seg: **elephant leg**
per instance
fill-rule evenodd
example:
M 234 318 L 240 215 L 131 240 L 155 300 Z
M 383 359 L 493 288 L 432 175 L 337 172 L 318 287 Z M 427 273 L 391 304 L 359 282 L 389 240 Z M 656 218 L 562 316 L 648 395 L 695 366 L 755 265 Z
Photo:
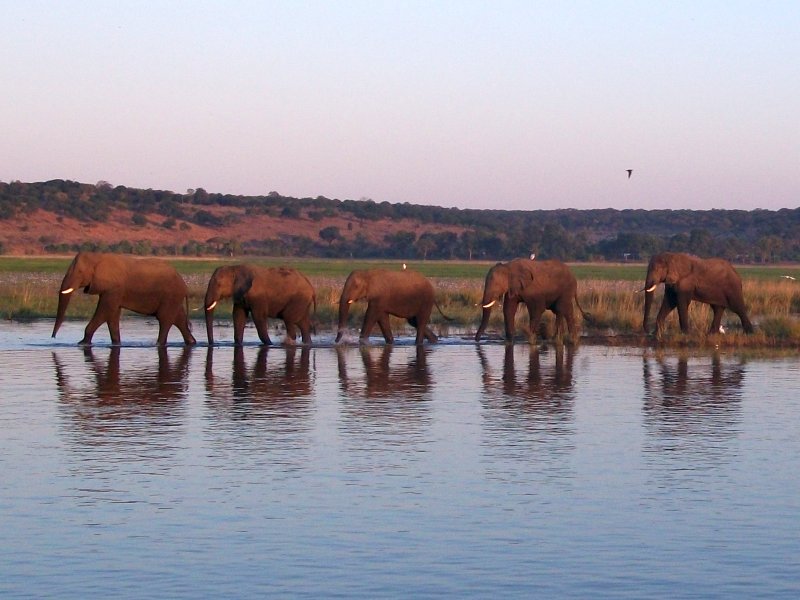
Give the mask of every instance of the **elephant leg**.
M 428 326 L 428 322 L 430 321 L 430 310 L 425 311 L 424 308 L 422 313 L 409 319 L 409 322 L 416 327 L 416 339 L 415 343 L 419 345 L 423 344 L 424 339 L 428 339 L 430 343 L 438 343 L 438 337 L 432 332 Z
M 285 343 L 289 343 L 294 344 L 296 340 L 297 334 L 297 328 L 296 324 L 292 321 L 288 320 L 284 320 L 286 330 L 286 334 Z
M 187 313 L 183 304 L 179 309 L 173 324 L 179 329 L 186 345 L 196 345 L 196 340 L 191 332 Z
M 312 342 L 311 337 L 311 326 L 310 319 L 306 315 L 299 323 L 299 328 L 301 333 L 302 343 L 309 346 Z
M 554 339 L 559 343 L 563 342 L 563 339 L 566 334 L 566 330 L 565 317 L 563 313 L 559 310 L 555 310 L 553 311 L 555 318 L 555 326 Z
M 682 333 L 686 334 L 689 333 L 689 315 L 688 311 L 690 303 L 690 298 L 680 296 L 678 300 L 677 306 L 679 318 L 679 322 Z
M 159 320 L 159 331 L 157 341 L 157 346 L 161 347 L 166 346 L 167 341 L 170 328 L 172 327 L 172 321 L 162 317 L 157 320 Z
M 510 342 L 513 341 L 516 315 L 519 304 L 519 300 L 515 298 L 509 298 L 507 294 L 503 307 L 506 340 Z
M 572 309 L 571 300 L 570 301 L 570 306 L 565 310 L 561 311 L 563 321 L 565 322 L 569 342 L 575 344 L 578 340 L 576 321 L 574 310 Z
M 91 345 L 93 336 L 97 329 L 104 323 L 108 322 L 108 326 L 111 337 L 112 344 L 119 345 L 120 341 L 119 332 L 119 313 L 120 309 L 116 298 L 112 298 L 107 295 L 101 295 L 93 315 L 86 327 L 83 339 L 78 343 L 81 345 Z M 117 315 L 116 326 L 113 326 L 109 321 L 113 311 L 115 302 L 117 305 Z
M 234 304 L 232 313 L 234 329 L 234 343 L 238 346 L 243 344 L 243 340 L 244 330 L 247 318 L 247 310 L 241 305 Z
M 737 301 L 730 303 L 729 307 L 740 319 L 744 331 L 749 334 L 753 332 L 753 326 L 748 317 L 746 309 L 743 300 L 737 300 Z
M 372 330 L 378 319 L 377 310 L 373 304 L 369 303 L 365 312 L 360 335 L 360 342 L 365 344 L 368 340 Z M 385 338 L 387 337 L 386 331 L 383 331 L 383 325 L 381 328 Z M 388 338 L 386 343 L 392 343 Z M 391 332 L 389 330 L 389 336 L 391 336 Z
M 121 307 L 118 305 L 110 307 L 107 320 L 106 321 L 110 336 L 112 345 L 117 346 L 121 345 L 120 325 Z
M 711 334 L 720 332 L 721 321 L 725 310 L 725 306 L 716 305 L 712 305 L 713 315 L 712 323 L 709 330 L 710 335 Z
M 663 330 L 665 321 L 668 316 L 677 306 L 677 299 L 675 291 L 669 288 L 665 288 L 663 300 L 656 318 L 656 323 L 655 334 L 660 335 Z
M 259 338 L 263 345 L 271 345 L 272 343 L 268 333 L 269 327 L 268 317 L 261 315 L 256 315 L 251 313 Z M 288 332 L 288 325 L 287 327 L 287 334 Z
M 544 307 L 537 303 L 528 304 L 529 320 L 528 337 L 529 343 L 533 344 L 535 341 L 539 325 L 544 311 Z
M 427 324 L 427 319 L 418 318 L 416 321 L 416 332 L 415 341 L 416 345 L 420 345 L 424 343 L 424 340 L 426 336 Z
M 393 334 L 391 330 L 390 322 L 388 314 L 383 314 L 378 320 L 378 324 L 381 331 L 387 344 L 393 344 L 394 342 Z
M 424 335 L 427 340 L 431 343 L 437 343 L 439 338 L 436 334 L 434 334 L 430 327 L 426 326 L 424 329 Z

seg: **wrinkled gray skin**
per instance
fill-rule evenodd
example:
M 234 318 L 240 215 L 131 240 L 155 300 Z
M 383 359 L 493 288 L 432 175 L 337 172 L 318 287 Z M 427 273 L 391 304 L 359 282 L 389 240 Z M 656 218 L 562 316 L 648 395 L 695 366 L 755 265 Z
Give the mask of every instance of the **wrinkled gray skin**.
M 427 326 L 435 302 L 433 287 L 429 281 L 419 273 L 411 270 L 393 271 L 378 269 L 352 271 L 346 280 L 339 302 L 338 334 L 335 340 L 338 344 L 346 330 L 350 304 L 363 299 L 368 303 L 360 334 L 360 343 L 366 343 L 372 330 L 377 322 L 387 344 L 392 344 L 394 340 L 390 325 L 390 315 L 404 318 L 417 329 L 416 344 L 422 344 L 426 338 L 432 343 L 438 342 L 438 338 Z
M 56 320 L 51 337 L 55 337 L 64 319 L 72 294 L 82 288 L 85 293 L 99 296 L 97 307 L 85 330 L 84 338 L 78 343 L 90 346 L 95 332 L 100 325 L 107 323 L 112 345 L 120 345 L 119 321 L 122 309 L 156 317 L 159 323 L 158 346 L 166 345 L 170 328 L 174 325 L 179 329 L 187 346 L 197 342 L 191 333 L 188 318 L 188 290 L 184 281 L 175 269 L 164 260 L 137 258 L 114 254 L 86 252 L 79 252 L 72 261 L 61 283 Z
M 481 305 L 483 310 L 481 322 L 475 336 L 476 341 L 480 340 L 487 327 L 493 306 L 502 299 L 505 327 L 505 336 L 507 341 L 513 341 L 516 313 L 520 303 L 525 303 L 529 312 L 529 339 L 533 340 L 544 310 L 550 310 L 556 315 L 557 335 L 563 333 L 565 323 L 572 341 L 578 341 L 573 303 L 577 304 L 582 316 L 587 317 L 578 303 L 576 278 L 565 264 L 557 260 L 532 260 L 525 258 L 519 258 L 506 263 L 498 263 L 487 272 Z
M 745 333 L 753 333 L 753 327 L 748 317 L 743 295 L 741 278 L 729 261 L 717 258 L 704 259 L 681 253 L 662 253 L 653 256 L 649 262 L 644 289 L 645 294 L 644 313 L 642 327 L 647 332 L 648 319 L 656 287 L 664 282 L 664 297 L 656 319 L 655 333 L 660 334 L 663 330 L 665 318 L 677 307 L 680 326 L 682 333 L 689 333 L 688 308 L 692 300 L 709 304 L 713 311 L 713 318 L 709 333 L 719 332 L 722 317 L 726 308 L 731 310 L 739 316 Z
M 283 319 L 286 329 L 286 342 L 294 343 L 299 328 L 304 344 L 311 344 L 311 309 L 316 310 L 316 298 L 313 286 L 303 274 L 293 269 L 283 267 L 269 268 L 246 264 L 218 267 L 209 280 L 204 302 L 208 345 L 214 344 L 213 329 L 214 309 L 220 300 L 233 297 L 233 307 L 234 341 L 237 346 L 243 343 L 244 331 L 248 315 L 252 317 L 261 342 L 268 345 L 272 343 L 268 333 L 268 318 Z

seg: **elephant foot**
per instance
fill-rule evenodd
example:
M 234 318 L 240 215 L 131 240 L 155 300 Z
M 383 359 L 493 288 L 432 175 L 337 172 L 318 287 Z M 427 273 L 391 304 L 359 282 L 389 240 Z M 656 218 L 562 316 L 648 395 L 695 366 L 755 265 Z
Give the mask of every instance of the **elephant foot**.
M 88 347 L 93 345 L 91 340 L 81 339 L 76 345 L 81 346 Z

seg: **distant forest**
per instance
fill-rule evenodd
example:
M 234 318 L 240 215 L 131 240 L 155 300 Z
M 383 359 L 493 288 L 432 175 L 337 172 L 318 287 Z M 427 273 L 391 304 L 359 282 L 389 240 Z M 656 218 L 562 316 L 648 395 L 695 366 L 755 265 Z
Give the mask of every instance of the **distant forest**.
M 244 196 L 210 193 L 198 188 L 184 193 L 110 185 L 104 182 L 92 184 L 55 180 L 41 183 L 0 182 L 0 220 L 13 220 L 40 210 L 84 222 L 106 223 L 117 210 L 131 211 L 131 223 L 156 222 L 160 228 L 189 230 L 192 223 L 220 231 L 213 239 L 193 240 L 178 247 L 165 248 L 123 240 L 113 243 L 86 240 L 80 244 L 49 244 L 42 240 L 47 252 L 63 252 L 81 249 L 110 250 L 136 253 L 289 255 L 327 257 L 459 259 L 499 260 L 536 253 L 543 257 L 574 261 L 601 260 L 609 261 L 642 260 L 659 251 L 682 251 L 704 256 L 718 256 L 742 263 L 800 262 L 800 208 L 776 210 L 619 210 L 615 209 L 487 210 L 449 208 L 359 200 L 285 197 L 275 191 L 263 196 Z M 274 219 L 314 221 L 320 225 L 315 236 L 285 234 L 275 238 L 260 238 L 256 230 L 242 240 L 226 236 L 226 229 L 255 215 Z M 370 222 L 406 219 L 420 225 L 401 228 L 376 240 L 365 234 Z M 425 231 L 435 224 L 447 231 Z

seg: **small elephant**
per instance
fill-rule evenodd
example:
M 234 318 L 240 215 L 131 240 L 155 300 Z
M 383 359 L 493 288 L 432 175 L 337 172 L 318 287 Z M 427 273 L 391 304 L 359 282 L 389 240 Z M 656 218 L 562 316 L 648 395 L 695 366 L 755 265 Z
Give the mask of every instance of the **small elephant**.
M 557 332 L 561 332 L 565 321 L 571 338 L 575 341 L 576 329 L 573 302 L 577 305 L 583 317 L 588 318 L 578 302 L 576 278 L 563 262 L 556 260 L 535 260 L 524 258 L 520 258 L 504 263 L 498 263 L 490 269 L 486 276 L 482 304 L 482 319 L 474 339 L 479 341 L 488 324 L 492 307 L 502 297 L 505 326 L 505 336 L 508 341 L 513 340 L 516 314 L 520 302 L 526 303 L 529 313 L 529 338 L 533 339 L 542 315 L 547 308 L 556 315 Z
M 294 269 L 283 267 L 268 268 L 249 264 L 240 264 L 219 267 L 213 273 L 209 281 L 204 301 L 207 334 L 209 346 L 214 343 L 213 328 L 214 309 L 221 299 L 233 297 L 233 307 L 234 341 L 237 346 L 243 343 L 244 330 L 248 315 L 252 317 L 262 344 L 268 345 L 272 343 L 268 334 L 268 318 L 278 318 L 284 321 L 286 328 L 286 339 L 293 343 L 296 339 L 296 332 L 299 327 L 303 344 L 311 344 L 311 307 L 316 313 L 316 297 L 314 288 L 306 276 Z
M 744 301 L 741 278 L 729 261 L 717 258 L 703 259 L 688 254 L 667 252 L 655 255 L 650 259 L 645 280 L 645 301 L 644 305 L 643 330 L 647 332 L 648 319 L 655 290 L 658 284 L 664 283 L 664 297 L 656 319 L 656 333 L 660 334 L 663 329 L 665 319 L 677 306 L 681 331 L 687 334 L 689 330 L 688 308 L 692 300 L 712 305 L 713 318 L 709 333 L 719 332 L 723 313 L 727 307 L 738 315 L 745 333 L 753 333 L 753 327 L 748 317 Z
M 150 258 L 139 258 L 107 253 L 79 252 L 72 261 L 61 283 L 56 320 L 52 334 L 55 338 L 62 323 L 73 292 L 82 287 L 85 293 L 99 295 L 98 303 L 94 314 L 86 327 L 84 337 L 79 343 L 83 345 L 90 345 L 95 332 L 100 325 L 107 322 L 112 344 L 120 345 L 119 320 L 123 308 L 142 314 L 155 316 L 159 323 L 158 346 L 166 345 L 170 327 L 174 325 L 179 329 L 187 346 L 197 343 L 191 332 L 188 317 L 188 290 L 186 284 L 175 268 L 163 260 Z
M 390 325 L 389 315 L 405 318 L 416 330 L 416 344 L 422 344 L 426 338 L 432 343 L 438 342 L 438 337 L 427 327 L 434 304 L 442 315 L 443 314 L 435 300 L 433 286 L 422 274 L 411 270 L 393 271 L 378 269 L 352 271 L 346 280 L 339 302 L 338 332 L 336 342 L 340 341 L 346 329 L 350 306 L 355 301 L 366 299 L 368 303 L 360 335 L 360 343 L 366 343 L 375 324 L 378 324 L 387 344 L 392 344 L 394 340 Z

